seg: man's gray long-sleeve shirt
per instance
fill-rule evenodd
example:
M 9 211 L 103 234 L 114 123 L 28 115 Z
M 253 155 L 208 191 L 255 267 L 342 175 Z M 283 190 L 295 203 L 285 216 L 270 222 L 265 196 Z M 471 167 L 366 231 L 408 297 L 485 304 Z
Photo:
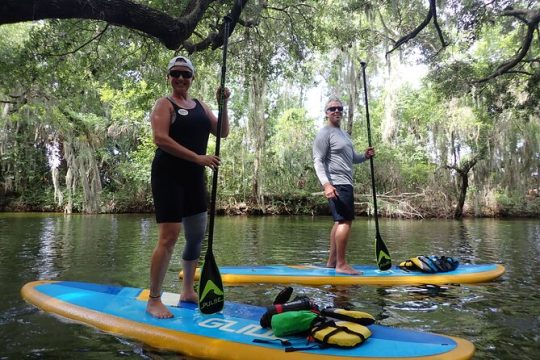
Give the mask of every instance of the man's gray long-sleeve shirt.
M 326 125 L 318 133 L 313 144 L 313 155 L 315 171 L 319 180 L 322 185 L 329 182 L 333 185 L 353 185 L 353 178 L 352 165 L 363 162 L 367 160 L 364 154 L 359 154 L 354 151 L 353 145 L 349 135 L 341 129 L 330 125 Z

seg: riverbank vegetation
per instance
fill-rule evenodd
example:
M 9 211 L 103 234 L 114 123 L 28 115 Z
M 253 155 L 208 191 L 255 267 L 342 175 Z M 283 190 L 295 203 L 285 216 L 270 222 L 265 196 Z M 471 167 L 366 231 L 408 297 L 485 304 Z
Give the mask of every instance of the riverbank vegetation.
M 374 170 L 381 216 L 408 218 L 482 216 L 540 216 L 540 53 L 538 33 L 540 10 L 535 2 L 523 1 L 428 1 L 321 1 L 274 0 L 261 2 L 241 1 L 217 2 L 198 18 L 198 24 L 178 46 L 148 30 L 123 24 L 124 20 L 73 15 L 32 22 L 0 16 L 0 79 L 0 211 L 46 211 L 94 213 L 151 212 L 150 165 L 154 151 L 148 118 L 155 99 L 168 93 L 165 72 L 168 59 L 177 53 L 191 56 L 197 71 L 191 95 L 203 99 L 217 110 L 213 94 L 219 82 L 221 55 L 218 43 L 206 42 L 219 30 L 220 18 L 230 10 L 235 26 L 229 42 L 227 85 L 234 92 L 230 102 L 231 134 L 221 144 L 221 163 L 217 210 L 223 214 L 322 214 L 328 211 L 313 169 L 311 154 L 312 141 L 324 121 L 323 104 L 329 96 L 339 96 L 347 104 L 343 128 L 349 132 L 359 152 L 368 146 L 360 60 L 366 61 L 372 138 L 377 151 Z M 372 215 L 369 165 L 363 164 L 355 168 L 357 214 Z M 178 8 L 178 20 L 188 13 L 176 1 L 137 1 L 155 14 Z M 20 0 L 8 0 L 6 5 L 28 2 Z

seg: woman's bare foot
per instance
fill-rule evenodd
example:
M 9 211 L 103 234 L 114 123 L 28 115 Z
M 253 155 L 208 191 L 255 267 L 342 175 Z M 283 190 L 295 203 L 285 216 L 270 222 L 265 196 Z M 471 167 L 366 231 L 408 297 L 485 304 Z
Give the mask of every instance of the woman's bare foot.
M 198 294 L 194 291 L 183 291 L 180 297 L 180 301 L 195 303 L 198 303 Z
M 340 267 L 335 266 L 337 267 L 335 269 L 336 273 L 341 273 L 353 275 L 358 275 L 363 273 L 361 272 L 356 270 L 349 265 L 348 264 Z
M 147 303 L 146 312 L 147 312 L 154 317 L 158 318 L 159 319 L 164 319 L 171 318 L 174 316 L 173 315 L 165 305 L 161 302 L 161 298 L 149 298 Z
M 336 266 L 335 261 L 334 263 L 330 262 L 327 262 L 326 267 L 329 268 L 335 268 Z

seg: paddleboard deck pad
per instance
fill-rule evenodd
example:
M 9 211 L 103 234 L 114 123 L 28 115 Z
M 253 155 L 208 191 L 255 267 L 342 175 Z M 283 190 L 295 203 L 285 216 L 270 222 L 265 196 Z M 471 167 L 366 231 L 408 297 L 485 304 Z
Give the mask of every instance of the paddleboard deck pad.
M 257 283 L 296 284 L 311 285 L 374 285 L 383 286 L 406 285 L 423 285 L 427 284 L 434 285 L 472 283 L 488 282 L 502 275 L 505 271 L 504 266 L 499 264 L 462 264 L 452 271 L 436 273 L 426 273 L 418 271 L 408 271 L 395 266 L 386 271 L 381 271 L 374 265 L 352 265 L 354 269 L 361 272 L 360 276 L 336 273 L 335 269 L 314 265 L 282 265 L 238 266 L 223 266 L 219 268 L 223 283 L 230 284 Z M 198 268 L 196 275 L 197 280 L 200 272 Z M 180 279 L 184 275 L 180 272 Z
M 133 339 L 157 348 L 178 352 L 191 357 L 207 359 L 255 359 L 259 360 L 292 359 L 306 360 L 313 359 L 329 360 L 346 359 L 449 359 L 470 359 L 474 353 L 474 345 L 468 341 L 453 337 L 376 325 L 368 326 L 373 334 L 363 344 L 351 349 L 330 347 L 286 352 L 279 340 L 268 343 L 257 343 L 253 339 L 276 340 L 271 330 L 260 328 L 259 319 L 267 308 L 245 304 L 225 302 L 223 312 L 209 315 L 201 314 L 196 304 L 179 302 L 179 294 L 165 293 L 161 297 L 169 307 L 175 318 L 158 320 L 145 312 L 149 291 L 144 289 L 77 282 L 57 281 L 37 281 L 26 284 L 20 292 L 25 300 L 43 310 L 99 329 L 123 337 Z M 292 346 L 298 348 L 307 346 L 305 337 L 286 337 Z

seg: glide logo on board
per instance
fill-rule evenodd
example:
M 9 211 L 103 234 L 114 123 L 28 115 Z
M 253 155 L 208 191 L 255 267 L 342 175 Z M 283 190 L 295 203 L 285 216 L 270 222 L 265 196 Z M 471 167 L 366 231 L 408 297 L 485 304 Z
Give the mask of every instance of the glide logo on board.
M 220 318 L 210 318 L 198 323 L 198 325 L 206 328 L 213 329 L 230 333 L 235 333 L 249 336 L 259 338 L 264 338 L 270 340 L 279 339 L 273 335 L 273 331 L 264 329 L 258 324 L 250 324 L 242 326 L 237 321 L 227 320 Z

